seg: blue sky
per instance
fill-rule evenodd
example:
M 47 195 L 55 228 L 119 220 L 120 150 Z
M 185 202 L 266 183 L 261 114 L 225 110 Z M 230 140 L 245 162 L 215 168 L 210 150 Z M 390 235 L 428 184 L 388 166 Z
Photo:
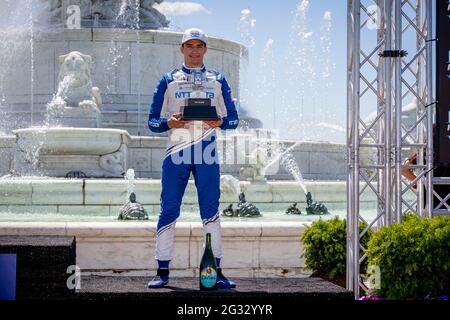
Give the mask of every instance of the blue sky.
M 286 0 L 273 2 L 252 0 L 245 1 L 231 0 L 226 1 L 210 0 L 198 1 L 164 1 L 159 9 L 166 14 L 171 21 L 171 29 L 178 31 L 194 26 L 202 28 L 208 35 L 236 41 L 249 45 L 248 37 L 243 37 L 243 26 L 248 26 L 244 35 L 254 38 L 254 45 L 250 45 L 249 64 L 243 79 L 245 83 L 241 91 L 244 107 L 253 115 L 261 119 L 268 128 L 276 127 L 284 137 L 308 140 L 323 140 L 343 142 L 345 138 L 346 86 L 346 16 L 347 2 L 343 0 Z M 321 31 L 324 15 L 327 11 L 331 17 L 331 26 L 325 42 L 330 48 L 326 48 L 320 40 L 324 35 Z M 264 60 L 264 50 L 269 39 L 273 40 L 272 51 L 273 57 Z M 253 21 L 254 26 L 250 27 L 240 20 L 244 9 L 249 10 L 244 21 L 248 22 Z M 308 39 L 301 43 L 299 30 L 309 33 Z M 327 55 L 328 74 L 325 79 L 323 75 L 324 62 Z M 297 15 L 301 5 L 307 6 L 304 16 Z M 309 76 L 314 73 L 315 77 L 313 83 L 307 84 Z M 296 60 L 302 51 L 305 59 L 300 62 Z M 310 71 L 304 71 L 307 63 Z M 267 81 L 261 80 L 266 75 Z M 274 79 L 275 84 L 268 83 Z M 296 76 L 291 73 L 302 73 Z M 270 75 L 273 70 L 275 75 Z

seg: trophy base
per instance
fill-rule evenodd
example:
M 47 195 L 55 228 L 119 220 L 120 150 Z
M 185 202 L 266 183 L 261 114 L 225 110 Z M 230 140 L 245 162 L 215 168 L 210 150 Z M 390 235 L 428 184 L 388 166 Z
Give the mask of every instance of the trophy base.
M 182 109 L 182 113 L 181 120 L 192 120 L 211 121 L 215 121 L 220 120 L 220 119 L 217 114 L 215 106 L 211 106 L 189 105 L 188 106 L 184 106 Z

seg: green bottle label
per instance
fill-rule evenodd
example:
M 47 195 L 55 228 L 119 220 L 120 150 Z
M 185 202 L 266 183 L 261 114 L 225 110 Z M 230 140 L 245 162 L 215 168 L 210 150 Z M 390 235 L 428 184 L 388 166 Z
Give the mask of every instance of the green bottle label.
M 209 288 L 213 287 L 216 283 L 217 279 L 217 274 L 215 270 L 214 270 L 212 266 L 206 266 L 208 267 L 202 269 L 200 273 L 200 279 L 201 283 L 204 287 Z

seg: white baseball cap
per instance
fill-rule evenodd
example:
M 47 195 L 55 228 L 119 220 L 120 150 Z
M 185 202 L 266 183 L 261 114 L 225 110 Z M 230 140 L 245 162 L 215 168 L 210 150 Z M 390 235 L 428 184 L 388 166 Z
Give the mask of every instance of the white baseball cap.
M 190 40 L 199 40 L 207 44 L 207 37 L 205 33 L 200 29 L 196 28 L 190 28 L 186 30 L 185 29 L 182 40 L 181 45 Z

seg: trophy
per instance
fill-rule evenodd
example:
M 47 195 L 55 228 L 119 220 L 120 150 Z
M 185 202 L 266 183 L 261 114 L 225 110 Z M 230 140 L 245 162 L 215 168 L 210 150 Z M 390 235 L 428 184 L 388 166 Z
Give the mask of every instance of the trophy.
M 182 112 L 181 120 L 190 120 L 211 121 L 220 120 L 215 106 L 211 106 L 211 99 L 207 98 L 201 98 L 203 91 L 203 81 L 204 81 L 202 72 L 200 70 L 196 70 L 192 72 L 193 90 L 189 98 L 185 100 L 185 104 L 181 108 L 181 114 Z

